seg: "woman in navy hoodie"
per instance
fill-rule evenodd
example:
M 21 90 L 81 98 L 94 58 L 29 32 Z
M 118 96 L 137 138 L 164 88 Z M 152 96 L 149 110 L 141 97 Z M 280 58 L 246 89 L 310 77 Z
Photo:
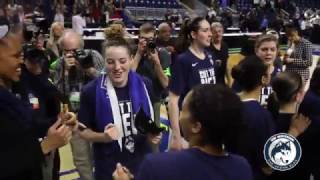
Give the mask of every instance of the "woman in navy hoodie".
M 190 146 L 189 149 L 173 152 L 157 154 L 151 154 L 146 156 L 143 162 L 136 178 L 138 180 L 176 180 L 180 179 L 187 180 L 239 180 L 253 180 L 250 164 L 241 156 L 230 153 L 226 150 L 230 142 L 236 139 L 242 131 L 242 115 L 243 105 L 239 97 L 228 88 L 222 85 L 205 84 L 207 85 L 198 85 L 189 92 L 184 99 L 180 118 L 181 128 L 184 135 Z M 126 168 L 118 163 L 114 176 L 114 180 L 129 180 L 129 174 Z
M 21 32 L 16 28 L 12 28 L 12 30 L 16 30 L 16 33 L 10 32 L 9 23 L 5 17 L 0 17 L 0 136 L 1 146 L 0 157 L 1 161 L 0 170 L 0 179 L 4 180 L 21 179 L 40 180 L 42 179 L 41 166 L 44 154 L 46 154 L 68 143 L 71 135 L 71 129 L 62 123 L 62 121 L 75 121 L 75 116 L 70 113 L 62 120 L 60 117 L 49 129 L 46 138 L 40 141 L 39 140 L 35 133 L 36 131 L 33 122 L 31 108 L 18 98 L 12 93 L 12 83 L 19 81 L 21 73 L 22 56 L 22 41 Z
M 272 115 L 260 104 L 260 97 L 262 88 L 270 83 L 271 75 L 271 71 L 268 65 L 267 65 L 256 56 L 248 56 L 232 69 L 232 76 L 242 88 L 242 90 L 239 94 L 241 99 L 244 104 L 244 117 L 247 128 L 246 134 L 244 135 L 241 148 L 233 150 L 245 156 L 249 162 L 253 170 L 254 178 L 257 180 L 262 180 L 266 178 L 268 173 L 269 169 L 263 157 L 263 151 L 264 145 L 268 138 L 272 136 L 275 133 Z

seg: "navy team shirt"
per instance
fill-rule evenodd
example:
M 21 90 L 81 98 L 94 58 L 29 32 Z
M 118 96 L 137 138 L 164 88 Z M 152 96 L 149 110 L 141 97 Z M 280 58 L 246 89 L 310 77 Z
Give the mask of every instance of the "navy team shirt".
M 172 72 L 172 77 L 169 86 L 170 91 L 175 94 L 180 96 L 179 101 L 179 107 L 181 108 L 182 101 L 187 93 L 195 86 L 199 84 L 216 84 L 216 77 L 214 67 L 214 61 L 212 56 L 209 52 L 205 51 L 206 55 L 204 61 L 196 57 L 189 49 L 183 53 L 177 56 L 177 60 L 173 67 Z
M 93 143 L 93 152 L 95 164 L 95 176 L 96 180 L 107 180 L 112 179 L 112 174 L 115 169 L 117 163 L 119 162 L 128 168 L 131 172 L 135 174 L 145 154 L 146 154 L 152 151 L 147 141 L 145 136 L 140 134 L 134 135 L 132 130 L 133 126 L 132 122 L 133 115 L 130 97 L 129 96 L 129 90 L 128 86 L 121 88 L 115 88 L 116 94 L 118 99 L 120 112 L 121 113 L 123 128 L 124 135 L 123 140 L 123 147 L 121 152 L 117 140 L 109 143 Z M 81 122 L 94 131 L 98 132 L 95 112 L 96 87 L 97 80 L 94 80 L 85 86 L 81 94 L 80 109 L 78 116 L 80 122 Z
M 237 155 L 231 154 L 224 156 L 216 156 L 210 155 L 199 150 L 195 148 L 184 150 L 177 152 L 170 152 L 166 153 L 154 154 L 147 155 L 142 164 L 141 165 L 138 175 L 136 178 L 138 180 L 227 180 L 251 180 L 253 179 L 251 170 L 250 166 L 246 160 L 242 157 Z
M 245 135 L 246 139 L 243 145 L 242 149 L 239 149 L 240 154 L 242 154 L 249 162 L 252 168 L 255 179 L 263 179 L 265 178 L 261 169 L 262 166 L 266 165 L 263 155 L 263 150 L 265 142 L 266 144 L 267 139 L 271 137 L 275 132 L 275 127 L 274 122 L 272 116 L 266 109 L 262 107 L 258 101 L 251 99 L 243 101 L 244 105 L 244 120 L 247 127 Z
M 273 91 L 271 85 L 272 84 L 269 84 L 261 89 L 260 98 L 260 104 L 265 107 L 267 106 L 267 101 L 270 95 Z M 276 63 L 275 62 L 274 69 L 274 70 L 271 75 L 271 79 L 273 79 L 278 73 L 282 72 L 282 64 Z M 234 81 L 232 85 L 232 88 L 235 93 L 238 93 L 242 91 L 242 87 L 241 86 L 237 81 Z
M 265 107 L 266 105 L 267 107 L 267 101 L 271 93 L 273 92 L 271 84 L 270 84 L 267 86 L 262 88 L 260 98 L 260 104 Z M 273 79 L 278 73 L 282 72 L 282 64 L 276 63 L 274 65 L 274 70 L 271 75 L 271 79 Z

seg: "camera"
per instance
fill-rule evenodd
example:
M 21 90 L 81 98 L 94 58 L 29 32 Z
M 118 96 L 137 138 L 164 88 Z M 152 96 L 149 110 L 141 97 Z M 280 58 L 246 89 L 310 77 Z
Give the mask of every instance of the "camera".
M 155 53 L 156 48 L 156 44 L 154 40 L 148 40 L 147 43 L 146 48 L 147 46 L 147 48 L 151 53 Z
M 148 40 L 147 43 L 147 48 L 153 50 L 157 49 L 156 48 L 156 44 L 154 40 Z
M 75 58 L 79 63 L 83 69 L 88 69 L 86 68 L 94 67 L 92 55 L 92 51 L 91 50 L 87 51 L 86 51 L 82 49 L 78 49 L 74 51 L 74 56 Z

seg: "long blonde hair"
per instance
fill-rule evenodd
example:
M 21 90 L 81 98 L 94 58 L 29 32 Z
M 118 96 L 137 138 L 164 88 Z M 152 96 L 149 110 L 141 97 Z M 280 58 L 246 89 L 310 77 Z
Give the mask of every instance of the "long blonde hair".
M 58 41 L 58 39 L 55 40 L 54 37 L 55 39 L 54 34 L 54 30 L 53 32 L 54 28 L 58 27 L 56 26 L 60 26 L 64 27 L 64 25 L 60 22 L 55 22 L 51 25 L 50 32 L 50 36 L 48 41 L 48 45 L 52 46 L 54 43 Z

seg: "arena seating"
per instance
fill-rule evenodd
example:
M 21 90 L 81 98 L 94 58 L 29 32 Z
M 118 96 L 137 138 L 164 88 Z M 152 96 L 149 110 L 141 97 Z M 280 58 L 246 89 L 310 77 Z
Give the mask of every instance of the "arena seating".
M 244 10 L 249 10 L 253 6 L 251 1 L 247 0 L 239 0 L 238 3 L 238 5 L 239 9 Z
M 176 0 L 126 0 L 126 7 L 137 20 L 160 20 L 158 21 L 164 20 L 166 14 L 168 10 L 181 12 L 182 10 L 181 6 L 179 4 Z
M 295 4 L 296 2 L 297 7 L 304 8 L 302 9 L 307 8 L 320 8 L 320 1 L 312 0 L 294 0 Z

